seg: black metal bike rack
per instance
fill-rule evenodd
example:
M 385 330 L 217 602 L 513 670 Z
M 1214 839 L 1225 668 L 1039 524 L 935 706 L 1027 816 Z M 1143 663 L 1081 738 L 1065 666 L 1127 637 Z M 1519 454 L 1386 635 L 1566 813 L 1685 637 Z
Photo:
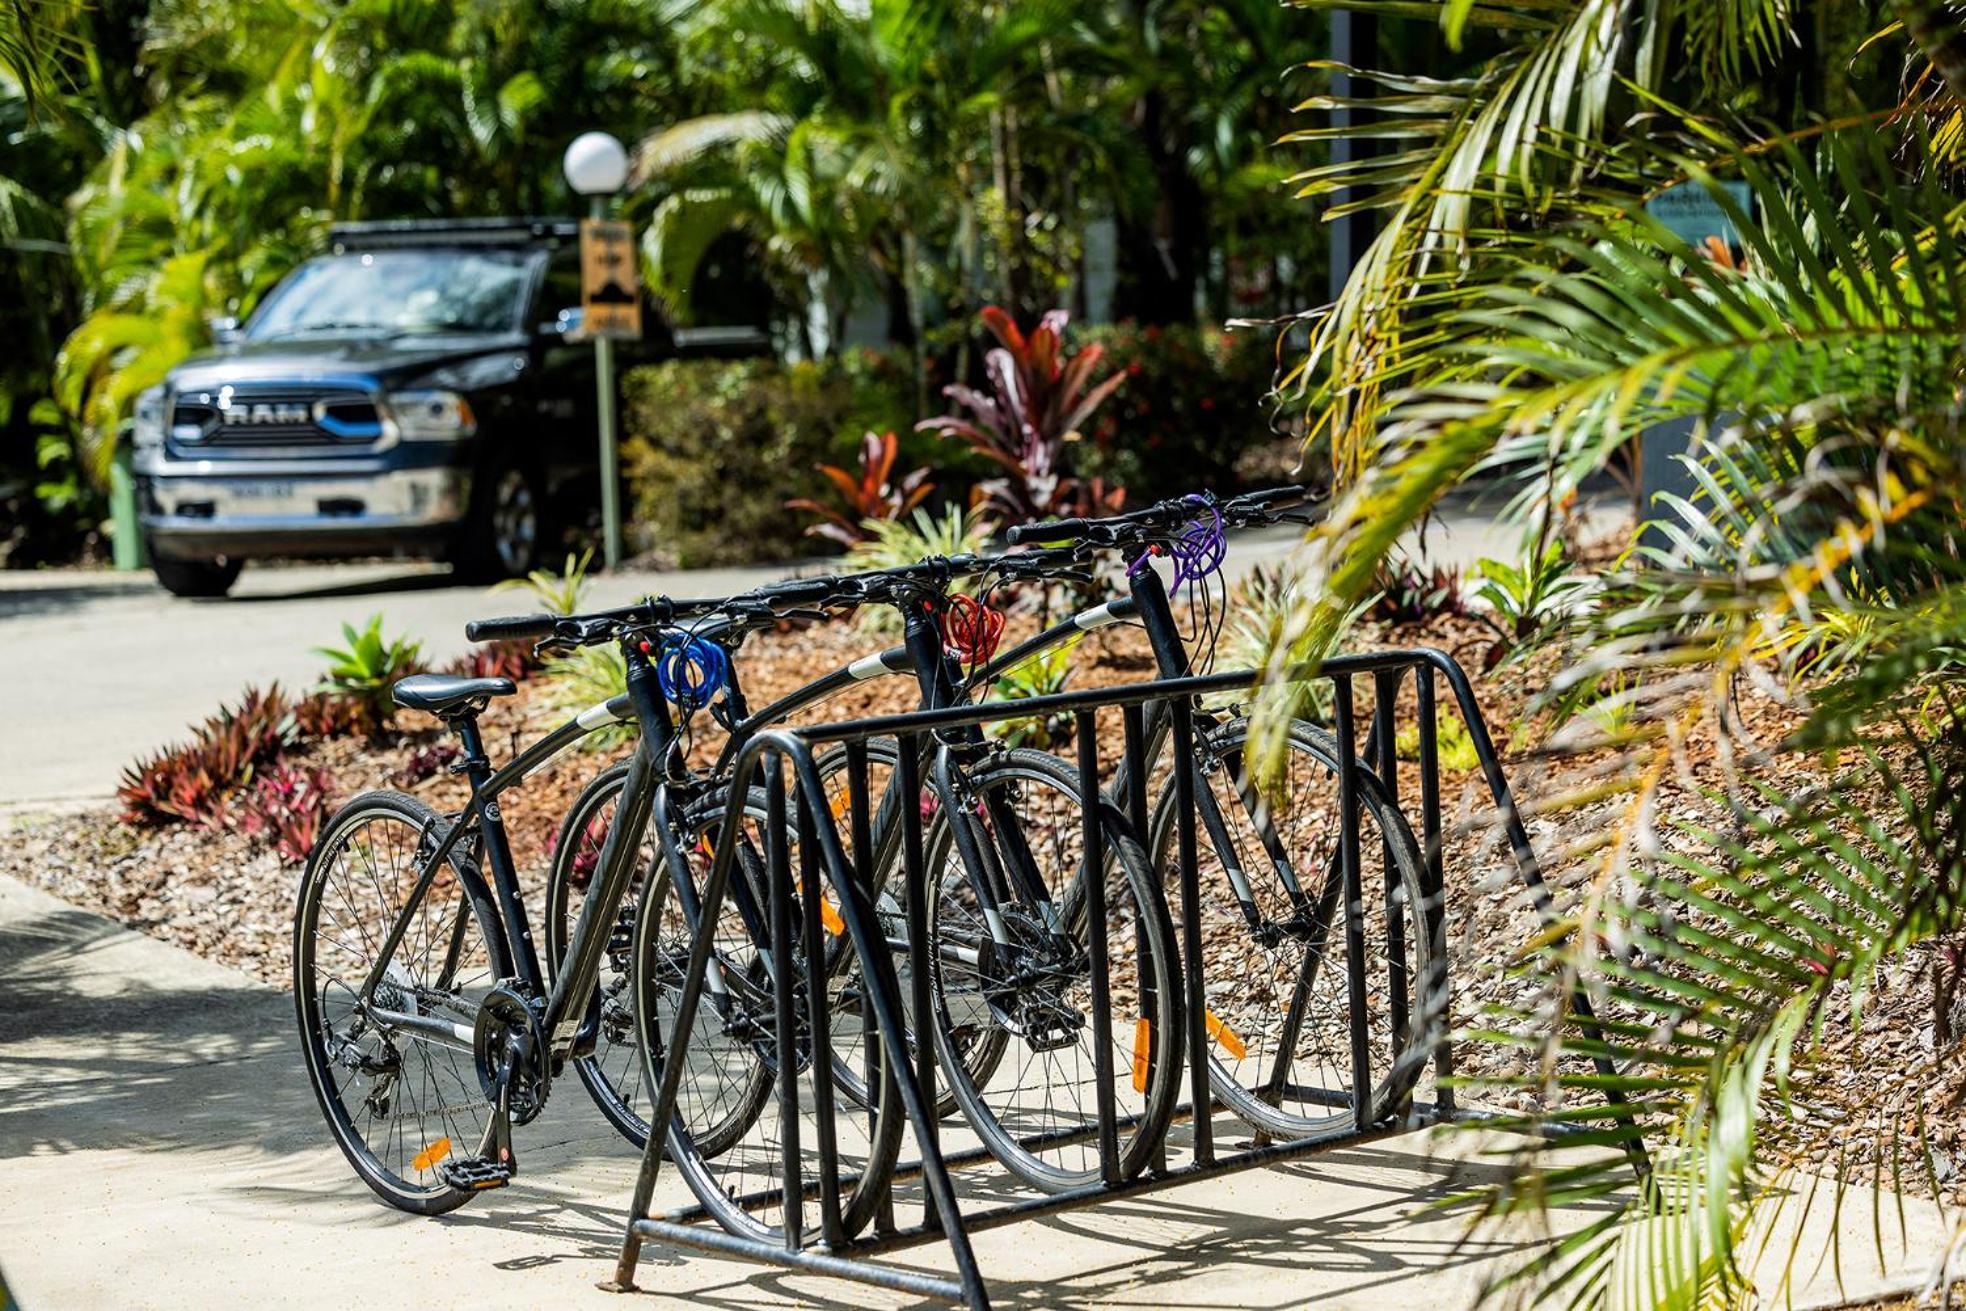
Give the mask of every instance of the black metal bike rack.
M 1073 717 L 1081 795 L 1100 797 L 1100 815 L 1086 807 L 1084 859 L 1100 869 L 1104 826 L 1121 820 L 1144 842 L 1148 830 L 1145 707 L 1166 706 L 1177 760 L 1188 754 L 1200 697 L 1253 688 L 1252 673 L 1194 677 L 767 733 L 750 742 L 736 763 L 737 777 L 765 779 L 768 835 L 796 826 L 802 870 L 794 872 L 786 841 L 767 837 L 765 858 L 776 918 L 797 878 L 818 874 L 833 889 L 848 937 L 869 967 L 864 1010 L 897 1081 L 920 1158 L 896 1169 L 894 1180 L 921 1180 L 922 1222 L 899 1227 L 888 1200 L 869 1235 L 850 1237 L 842 1231 L 838 1169 L 823 1163 L 816 1188 L 803 1179 L 795 1109 L 782 1145 L 782 1184 L 746 1202 L 800 1201 L 787 1208 L 782 1245 L 728 1232 L 695 1206 L 650 1216 L 664 1135 L 652 1132 L 641 1162 L 613 1289 L 631 1290 L 642 1244 L 649 1239 L 983 1308 L 990 1300 L 969 1236 L 1004 1224 L 1262 1166 L 1453 1118 L 1451 1046 L 1444 1038 L 1449 994 L 1445 950 L 1432 951 L 1433 978 L 1408 979 L 1397 914 L 1387 916 L 1394 1061 L 1432 1061 L 1436 1096 L 1371 1122 L 1370 1032 L 1360 875 L 1359 770 L 1370 771 L 1396 805 L 1400 800 L 1395 709 L 1405 678 L 1416 679 L 1418 836 L 1424 865 L 1422 922 L 1437 948 L 1444 943 L 1442 796 L 1437 746 L 1437 679 L 1445 681 L 1467 729 L 1517 868 L 1541 916 L 1551 915 L 1551 899 L 1465 671 L 1443 651 L 1421 648 L 1335 657 L 1293 677 L 1332 683 L 1348 975 L 1353 1126 L 1337 1132 L 1218 1154 L 1210 1127 L 1217 1103 L 1209 1089 L 1203 1001 L 1206 983 L 1198 914 L 1197 828 L 1191 771 L 1175 768 L 1179 904 L 1175 926 L 1187 1006 L 1187 1104 L 1174 1118 L 1193 1127 L 1188 1161 L 1169 1165 L 1164 1134 L 1156 1167 L 1122 1180 L 1117 1163 L 1118 1125 L 1109 1076 L 1099 1079 L 1099 1122 L 1082 1136 L 1099 1140 L 1102 1182 L 1094 1186 L 962 1211 L 951 1171 L 990 1160 L 982 1150 L 945 1154 L 938 1143 L 933 1044 L 907 1042 L 899 981 L 869 888 L 865 747 L 873 738 L 899 741 L 895 785 L 905 799 L 919 790 L 919 747 L 926 734 L 1013 719 Z M 929 1014 L 923 821 L 916 806 L 900 805 L 913 1014 Z M 650 1124 L 670 1124 L 715 936 L 704 932 L 694 941 L 673 1025 L 683 1045 L 669 1051 Z M 819 943 L 815 910 L 802 940 L 787 918 L 772 940 L 778 986 L 781 1098 L 796 1109 L 792 980 L 800 976 L 793 955 Z M 825 796 L 814 751 L 844 746 L 852 779 L 853 856 L 848 855 L 831 809 L 804 801 Z M 1095 719 L 1103 709 L 1123 717 L 1127 795 L 1110 799 L 1099 789 L 1104 760 Z M 726 822 L 700 896 L 700 923 L 714 924 L 730 881 L 740 822 Z M 944 1278 L 867 1259 L 934 1240 L 948 1243 L 956 1275 Z M 1106 988 L 1103 878 L 1090 878 L 1091 970 L 1095 997 Z M 831 1150 L 831 1080 L 813 1079 L 822 1158 Z M 1374 704 L 1363 752 L 1358 743 L 1356 684 L 1370 679 Z M 827 1025 L 815 1017 L 810 1025 L 813 1070 L 825 1070 Z M 1111 1056 L 1105 1005 L 1094 1004 L 1097 1052 Z M 803 1231 L 804 1199 L 817 1195 L 819 1232 Z M 1593 1025 L 1587 997 L 1572 997 L 1581 1023 Z M 812 984 L 809 1004 L 824 1007 L 825 986 Z M 786 794 L 786 769 L 796 779 L 796 798 Z

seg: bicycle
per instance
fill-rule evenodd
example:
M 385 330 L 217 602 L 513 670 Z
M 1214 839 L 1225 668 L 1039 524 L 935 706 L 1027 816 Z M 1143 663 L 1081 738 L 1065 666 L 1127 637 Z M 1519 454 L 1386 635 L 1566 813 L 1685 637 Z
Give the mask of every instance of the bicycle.
M 394 686 L 398 705 L 435 715 L 458 735 L 462 755 L 453 768 L 471 784 L 468 806 L 449 817 L 402 793 L 377 790 L 352 799 L 330 818 L 303 874 L 296 905 L 294 951 L 296 1017 L 313 1088 L 337 1144 L 361 1178 L 388 1203 L 416 1214 L 441 1214 L 516 1175 L 511 1130 L 537 1116 L 564 1064 L 594 1041 L 593 996 L 600 962 L 637 863 L 628 823 L 600 851 L 595 880 L 549 987 L 543 976 L 498 803 L 499 796 L 601 725 L 633 719 L 641 732 L 623 794 L 628 817 L 646 817 L 664 776 L 676 770 L 672 721 L 651 653 L 664 625 L 732 610 L 732 598 L 689 602 L 652 598 L 636 606 L 568 622 L 540 616 L 467 625 L 472 640 L 542 637 L 574 644 L 617 643 L 627 670 L 627 692 L 583 711 L 493 770 L 476 719 L 492 699 L 516 690 L 510 679 L 415 675 Z M 746 594 L 754 623 L 815 594 L 811 585 L 793 581 Z

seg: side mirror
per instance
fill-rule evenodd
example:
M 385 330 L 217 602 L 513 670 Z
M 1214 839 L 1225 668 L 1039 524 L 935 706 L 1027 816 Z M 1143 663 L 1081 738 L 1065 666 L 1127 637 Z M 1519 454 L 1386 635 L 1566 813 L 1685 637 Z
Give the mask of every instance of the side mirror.
M 236 344 L 243 339 L 243 332 L 240 320 L 234 316 L 215 316 L 207 319 L 207 326 L 215 342 L 222 345 Z
M 559 311 L 552 321 L 539 324 L 537 330 L 539 336 L 547 338 L 557 338 L 564 341 L 579 341 L 584 324 L 584 309 L 580 307 L 570 307 Z

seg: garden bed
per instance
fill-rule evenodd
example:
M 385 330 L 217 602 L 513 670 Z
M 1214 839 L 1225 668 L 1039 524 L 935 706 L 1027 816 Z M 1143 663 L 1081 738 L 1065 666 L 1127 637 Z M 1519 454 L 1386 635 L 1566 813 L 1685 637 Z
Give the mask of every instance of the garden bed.
M 299 871 L 263 842 L 234 829 L 129 826 L 109 807 L 24 823 L 0 854 L 0 872 L 281 987 L 288 986 L 291 919 Z M 1956 1081 L 1944 1084 L 1944 1098 L 1912 1096 L 1893 1112 L 1879 1108 L 1872 1074 L 1883 1069 L 1936 1071 L 1931 983 L 1937 955 L 1921 949 L 1906 954 L 1882 981 L 1862 1030 L 1831 1031 L 1825 1039 L 1840 1054 L 1805 1087 L 1810 1109 L 1791 1146 L 1797 1161 L 1821 1165 L 1873 1156 L 1893 1117 L 1937 1116 L 1937 1175 L 1942 1191 L 1966 1201 L 1966 1176 L 1948 1153 L 1958 1150 L 1966 1166 L 1966 1122 Z M 1478 673 L 1490 636 L 1479 621 L 1438 614 L 1418 624 L 1366 620 L 1346 644 L 1353 651 L 1430 644 L 1456 654 L 1473 674 L 1485 713 L 1527 810 L 1529 835 L 1561 900 L 1575 895 L 1592 878 L 1591 841 L 1622 801 L 1540 815 L 1538 802 L 1560 795 L 1593 760 L 1538 761 L 1511 749 L 1533 696 L 1549 683 L 1557 657 L 1547 654 Z M 1536 914 L 1496 829 L 1479 822 L 1489 799 L 1469 756 L 1445 753 L 1447 821 L 1468 830 L 1449 850 L 1447 904 L 1457 1023 L 1465 1023 L 1491 1003 L 1522 1004 L 1536 985 L 1505 973 L 1516 952 L 1536 934 Z M 446 734 L 404 715 L 397 730 L 375 738 L 333 737 L 294 744 L 284 763 L 325 772 L 332 805 L 370 787 L 399 787 L 442 811 L 461 806 L 466 785 L 439 764 Z M 501 800 L 521 874 L 535 900 L 544 879 L 556 826 L 581 788 L 626 747 L 564 756 Z M 886 640 L 836 624 L 785 629 L 753 638 L 740 654 L 748 694 L 758 706 Z M 1152 665 L 1142 636 L 1133 628 L 1093 633 L 1071 658 L 1073 688 L 1090 688 L 1141 680 Z M 489 709 L 481 722 L 496 761 L 566 717 L 535 679 Z M 824 707 L 831 718 L 900 712 L 913 705 L 912 682 L 896 677 L 856 685 Z M 1716 819 L 1698 788 L 1719 781 L 1709 761 L 1661 790 L 1662 818 Z M 1462 1068 L 1487 1074 L 1525 1073 L 1534 1054 L 1464 1041 L 1456 1054 Z M 1741 708 L 1770 742 L 1794 723 L 1793 713 L 1749 693 Z M 1402 725 L 1410 725 L 1414 707 L 1410 684 L 1398 709 Z M 1012 619 L 1009 641 L 1036 622 L 1027 616 Z M 1482 1098 L 1491 1106 L 1515 1100 L 1492 1088 Z M 1854 1145 L 1844 1131 L 1865 1130 Z M 1908 1177 L 1905 1188 L 1930 1192 Z

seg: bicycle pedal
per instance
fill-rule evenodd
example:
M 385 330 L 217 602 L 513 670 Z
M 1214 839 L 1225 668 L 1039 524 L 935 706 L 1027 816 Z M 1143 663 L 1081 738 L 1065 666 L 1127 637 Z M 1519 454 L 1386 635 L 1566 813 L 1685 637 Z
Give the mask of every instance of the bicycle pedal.
M 442 1162 L 439 1173 L 450 1188 L 466 1191 L 482 1191 L 505 1186 L 514 1175 L 513 1163 L 495 1161 L 481 1157 L 454 1157 Z

